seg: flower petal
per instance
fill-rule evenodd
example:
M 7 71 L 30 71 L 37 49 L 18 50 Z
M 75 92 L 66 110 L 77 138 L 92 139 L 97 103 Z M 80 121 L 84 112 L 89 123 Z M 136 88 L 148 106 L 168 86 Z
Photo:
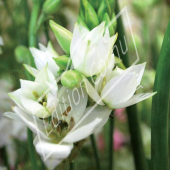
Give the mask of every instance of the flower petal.
M 67 158 L 70 154 L 73 147 L 73 144 L 57 144 L 53 143 L 49 140 L 41 139 L 39 140 L 37 136 L 36 136 L 34 140 L 34 144 L 37 152 L 41 155 L 43 160 L 48 168 L 49 169 L 53 169 L 63 160 Z M 45 162 L 44 160 L 43 158 L 45 158 Z
M 151 97 L 157 93 L 157 92 L 153 93 L 145 93 L 133 95 L 130 99 L 124 102 L 115 104 L 113 107 L 116 109 L 120 108 L 124 108 L 135 104 L 140 102 L 141 101 L 142 101 L 150 97 Z
M 134 74 L 127 74 L 125 73 L 120 76 L 118 76 L 110 80 L 106 85 L 102 91 L 101 95 L 104 102 L 105 103 L 111 108 L 113 108 L 114 104 L 122 102 L 124 102 L 132 97 L 133 94 L 135 93 L 137 85 L 136 75 Z
M 83 81 L 84 85 L 85 88 L 87 93 L 96 103 L 100 105 L 104 105 L 104 103 L 103 103 L 101 98 L 98 93 L 88 80 L 84 77 Z
M 66 136 L 63 141 L 64 142 L 66 142 L 73 143 L 83 139 L 96 132 L 98 129 L 103 127 L 103 126 L 107 121 L 112 110 L 107 107 L 103 106 L 95 106 L 91 107 L 88 107 L 85 111 L 85 112 L 83 116 L 80 120 Z
M 25 68 L 31 75 L 35 77 L 38 73 L 38 70 L 26 64 L 23 64 Z
M 21 101 L 21 89 L 19 89 L 13 92 L 9 93 L 8 94 L 13 101 L 20 107 L 23 109 L 24 109 L 22 104 Z
M 48 139 L 47 135 L 46 134 L 45 127 L 44 129 L 43 121 L 39 119 L 38 120 L 35 116 L 34 118 L 30 115 L 25 112 L 21 109 L 19 107 L 15 106 L 13 109 L 16 114 L 17 112 L 17 115 L 22 119 L 22 123 L 23 121 L 25 125 L 26 124 L 35 134 L 39 133 L 42 137 Z

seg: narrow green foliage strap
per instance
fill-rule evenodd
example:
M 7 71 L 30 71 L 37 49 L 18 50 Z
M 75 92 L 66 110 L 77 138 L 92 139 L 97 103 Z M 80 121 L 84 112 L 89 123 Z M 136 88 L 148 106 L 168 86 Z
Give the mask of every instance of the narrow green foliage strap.
M 152 170 L 169 170 L 168 161 L 169 163 L 168 151 L 169 153 L 168 144 L 168 122 L 169 104 L 170 84 L 170 74 L 169 76 L 170 70 L 170 22 L 169 22 L 165 35 L 160 54 L 157 66 L 156 72 L 156 76 L 154 86 L 154 91 L 157 91 L 157 93 L 153 98 L 152 109 L 151 128 L 152 126 L 151 133 L 151 162 Z

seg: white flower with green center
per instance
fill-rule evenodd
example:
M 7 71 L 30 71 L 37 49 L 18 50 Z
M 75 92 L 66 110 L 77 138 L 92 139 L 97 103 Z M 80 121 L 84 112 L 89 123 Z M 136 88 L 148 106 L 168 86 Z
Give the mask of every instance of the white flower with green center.
M 27 113 L 36 115 L 36 116 L 41 118 L 48 117 L 50 116 L 57 105 L 58 104 L 58 100 L 57 96 L 58 88 L 57 83 L 54 76 L 50 70 L 49 71 L 48 66 L 45 66 L 37 75 L 35 78 L 35 81 L 21 80 L 20 79 L 21 87 L 21 88 L 11 93 L 9 93 L 9 95 L 18 106 L 23 109 Z
M 113 71 L 112 72 L 113 66 L 113 61 L 108 63 L 110 64 L 108 65 L 107 65 L 105 70 L 97 77 L 94 83 L 95 85 L 95 89 L 92 85 L 84 76 L 85 85 L 87 92 L 92 99 L 97 103 L 100 105 L 106 105 L 110 108 L 113 109 L 124 108 L 130 106 L 146 99 L 154 95 L 156 93 L 150 93 L 134 94 L 138 87 L 139 87 L 144 71 L 145 67 L 145 63 L 143 64 L 136 65 L 132 66 L 125 70 L 120 70 L 122 69 L 117 68 Z
M 37 72 L 41 70 L 48 64 L 48 69 L 52 72 L 55 77 L 58 77 L 58 73 L 57 72 L 59 71 L 59 67 L 58 66 L 53 59 L 54 58 L 60 57 L 59 56 L 54 49 L 51 43 L 52 42 L 49 42 L 47 47 L 43 46 L 45 45 L 39 44 L 40 50 L 33 47 L 30 48 L 30 52 L 31 51 L 33 58 L 34 56 L 34 61 L 37 69 L 31 67 L 25 64 L 24 65 L 27 70 L 34 76 L 35 76 L 39 73 Z
M 112 53 L 112 49 L 115 42 L 117 38 L 117 34 L 113 35 L 115 36 L 110 37 L 108 27 L 106 30 L 105 27 L 105 21 L 98 26 L 96 27 L 91 31 L 90 31 L 86 28 L 78 24 L 75 25 L 75 28 L 73 33 L 73 37 L 71 43 L 70 53 L 73 65 L 75 70 L 78 71 L 86 77 L 90 77 L 98 74 L 105 68 L 106 64 L 110 59 Z
M 13 119 L 17 119 L 21 120 L 35 133 L 40 135 L 41 140 L 38 140 L 38 136 L 35 137 L 34 144 L 38 153 L 42 156 L 44 152 L 44 154 L 49 156 L 45 163 L 49 169 L 52 169 L 60 163 L 64 159 L 68 157 L 73 147 L 73 143 L 81 140 L 87 137 L 96 131 L 104 125 L 107 121 L 111 111 L 108 107 L 103 106 L 91 107 L 86 108 L 87 102 L 87 94 L 85 89 L 81 88 L 69 90 L 62 86 L 58 93 L 58 98 L 59 102 L 58 106 L 51 116 L 51 121 L 47 118 L 43 119 L 43 120 L 26 113 L 26 112 L 17 106 L 13 108 L 15 113 L 5 113 L 6 116 Z M 35 123 L 34 119 L 36 121 L 36 125 Z

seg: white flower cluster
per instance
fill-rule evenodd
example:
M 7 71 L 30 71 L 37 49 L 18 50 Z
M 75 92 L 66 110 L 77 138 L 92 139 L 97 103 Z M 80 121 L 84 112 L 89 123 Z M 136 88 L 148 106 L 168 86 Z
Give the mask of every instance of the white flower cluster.
M 47 48 L 40 44 L 40 50 L 33 48 L 30 49 L 36 65 L 36 69 L 25 64 L 25 68 L 35 77 L 35 81 L 20 80 L 21 88 L 9 94 L 10 96 L 17 105 L 13 109 L 15 113 L 5 113 L 5 115 L 13 119 L 19 120 L 25 123 L 36 135 L 34 142 L 37 152 L 41 155 L 49 155 L 47 160 L 45 162 L 48 168 L 52 169 L 62 162 L 61 161 L 68 157 L 71 152 L 74 143 L 86 138 L 102 127 L 107 121 L 112 110 L 118 108 L 123 108 L 132 105 L 148 98 L 154 95 L 154 93 L 149 94 L 134 94 L 141 81 L 144 72 L 145 64 L 135 65 L 125 70 L 115 67 L 115 61 L 113 51 L 114 44 L 117 38 L 117 34 L 111 37 L 110 36 L 108 28 L 105 28 L 105 22 L 102 23 L 91 31 L 84 27 L 77 24 L 76 23 L 73 35 L 70 32 L 67 37 L 68 31 L 55 23 L 51 22 L 51 26 L 61 46 L 67 54 L 64 56 L 58 56 L 51 45 L 49 43 Z M 71 66 L 68 62 L 72 62 Z

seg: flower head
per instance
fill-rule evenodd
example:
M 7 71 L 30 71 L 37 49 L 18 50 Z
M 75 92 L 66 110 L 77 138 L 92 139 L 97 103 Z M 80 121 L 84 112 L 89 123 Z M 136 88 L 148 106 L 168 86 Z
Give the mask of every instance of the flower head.
M 75 25 L 75 27 L 71 44 L 70 52 L 73 65 L 75 70 L 76 70 L 83 74 L 84 76 L 89 77 L 99 74 L 104 68 L 109 60 L 110 57 L 112 53 L 112 48 L 117 38 L 117 34 L 112 37 L 110 37 L 108 27 L 105 31 L 105 22 L 103 22 L 103 23 L 96 27 L 91 31 L 90 31 L 86 28 L 78 24 Z

